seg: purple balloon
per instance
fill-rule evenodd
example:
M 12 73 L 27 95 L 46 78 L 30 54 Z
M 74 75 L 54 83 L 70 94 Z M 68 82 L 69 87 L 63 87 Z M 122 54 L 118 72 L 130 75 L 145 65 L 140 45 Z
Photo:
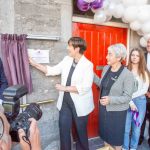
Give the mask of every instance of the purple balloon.
M 103 0 L 95 0 L 95 1 L 91 3 L 91 8 L 93 9 L 97 9 L 102 7 L 103 5 Z
M 78 8 L 82 11 L 86 11 L 90 9 L 90 4 L 86 2 L 85 2 L 82 0 L 78 0 L 77 4 Z
M 78 0 L 77 4 L 78 8 L 82 11 L 86 11 L 92 8 L 92 9 L 96 9 L 101 8 L 103 4 L 103 0 L 96 0 L 92 2 L 90 2 L 90 3 L 83 0 Z

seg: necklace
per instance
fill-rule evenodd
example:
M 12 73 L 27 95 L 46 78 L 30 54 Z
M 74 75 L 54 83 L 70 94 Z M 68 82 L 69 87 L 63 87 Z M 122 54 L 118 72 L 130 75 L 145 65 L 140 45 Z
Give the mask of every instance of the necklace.
M 74 58 L 72 66 L 75 67 L 76 67 L 77 63 L 77 61 L 76 63 Z

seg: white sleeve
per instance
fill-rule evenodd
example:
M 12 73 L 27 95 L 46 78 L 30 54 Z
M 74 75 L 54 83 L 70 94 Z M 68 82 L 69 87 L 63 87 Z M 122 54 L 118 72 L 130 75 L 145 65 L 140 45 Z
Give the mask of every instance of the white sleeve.
M 85 75 L 83 79 L 83 82 L 80 84 L 76 85 L 77 90 L 79 94 L 79 95 L 83 95 L 90 91 L 92 87 L 94 75 L 93 70 L 93 65 L 94 64 L 90 65 L 86 68 L 85 67 L 85 71 L 84 75 Z
M 64 65 L 65 59 L 66 61 L 67 55 L 60 63 L 52 67 L 47 65 L 46 68 L 47 66 L 47 73 L 44 75 L 49 76 L 53 76 L 60 75 L 62 73 L 62 69 Z
M 2 105 L 3 100 L 1 98 L 0 101 L 0 105 Z

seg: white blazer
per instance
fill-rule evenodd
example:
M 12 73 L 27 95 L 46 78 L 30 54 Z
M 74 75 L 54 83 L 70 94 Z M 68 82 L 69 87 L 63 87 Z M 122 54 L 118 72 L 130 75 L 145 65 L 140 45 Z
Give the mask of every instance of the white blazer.
M 72 99 L 74 103 L 76 111 L 78 116 L 85 116 L 89 114 L 94 108 L 93 95 L 92 90 L 93 76 L 94 78 L 93 68 L 93 64 L 83 55 L 79 61 L 73 73 L 71 81 L 71 86 L 75 86 L 77 88 L 78 92 L 78 94 L 76 93 L 70 93 Z M 69 72 L 73 62 L 73 58 L 69 56 L 66 56 L 59 64 L 53 67 L 47 66 L 47 72 L 46 76 L 53 76 L 61 74 L 61 85 L 66 86 L 66 84 Z M 57 104 L 57 107 L 60 111 L 61 109 L 63 100 L 64 92 L 60 91 L 62 92 L 59 92 L 59 96 Z

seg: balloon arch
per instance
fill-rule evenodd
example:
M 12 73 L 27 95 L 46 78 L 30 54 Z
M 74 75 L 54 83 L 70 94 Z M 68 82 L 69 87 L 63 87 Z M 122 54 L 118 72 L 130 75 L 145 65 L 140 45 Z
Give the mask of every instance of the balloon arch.
M 112 16 L 116 18 L 121 18 L 124 23 L 128 23 L 130 26 L 130 28 L 138 33 L 138 35 L 142 36 L 140 39 L 140 44 L 142 47 L 146 47 L 147 43 L 147 41 L 150 37 L 150 5 L 148 5 L 148 0 L 78 0 L 77 3 L 78 8 L 82 11 L 88 11 L 90 8 L 94 13 L 94 21 L 96 24 L 100 24 L 108 21 L 111 20 Z

